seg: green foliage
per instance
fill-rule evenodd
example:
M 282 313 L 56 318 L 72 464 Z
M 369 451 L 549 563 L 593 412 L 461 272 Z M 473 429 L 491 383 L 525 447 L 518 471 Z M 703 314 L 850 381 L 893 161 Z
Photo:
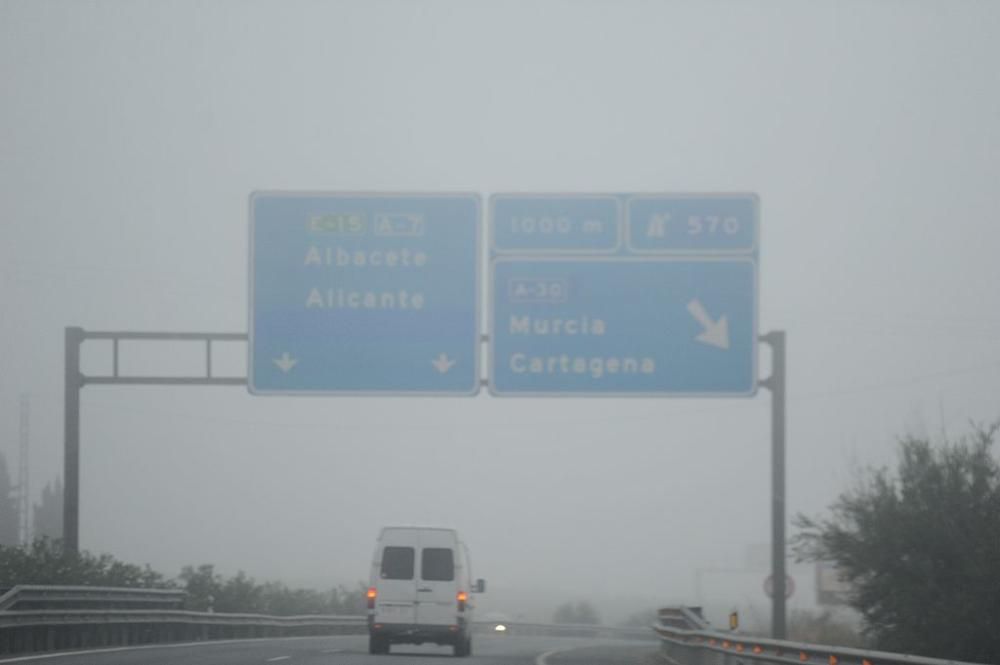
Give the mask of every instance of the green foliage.
M 233 577 L 227 580 L 215 572 L 213 565 L 204 564 L 197 567 L 185 566 L 179 576 L 188 595 L 185 604 L 185 608 L 196 611 L 212 611 L 226 613 L 263 613 L 264 604 L 261 600 L 262 590 L 244 571 L 240 571 Z
M 10 587 L 18 584 L 55 585 L 77 585 L 152 588 L 171 588 L 175 584 L 148 566 L 143 567 L 118 561 L 109 554 L 94 555 L 85 551 L 74 554 L 64 553 L 61 541 L 41 538 L 35 540 L 29 547 L 0 546 L 0 587 Z
M 252 578 L 248 577 L 243 571 L 239 571 L 235 576 L 225 581 L 216 600 L 215 609 L 220 612 L 245 613 L 262 613 L 261 589 Z
M 560 624 L 577 624 L 600 625 L 601 621 L 597 612 L 589 602 L 585 601 L 580 601 L 575 603 L 565 603 L 559 606 L 555 611 L 553 617 L 553 623 Z
M 299 615 L 314 614 L 357 615 L 364 614 L 366 607 L 365 595 L 366 587 L 360 583 L 353 591 L 343 587 L 337 587 L 324 592 L 306 589 L 291 589 L 280 583 L 270 582 L 261 586 L 261 597 L 264 613 L 276 615 Z
M 228 580 L 216 573 L 212 565 L 204 564 L 197 567 L 187 566 L 182 570 L 180 578 L 188 595 L 186 607 L 191 610 L 206 611 L 211 607 L 213 611 L 231 613 L 255 613 L 282 616 L 318 614 L 351 615 L 365 614 L 365 586 L 360 583 L 354 590 L 338 587 L 325 592 L 308 589 L 292 589 L 279 582 L 267 582 L 259 585 L 242 571 Z
M 242 571 L 227 579 L 215 571 L 214 565 L 184 566 L 177 580 L 169 579 L 147 566 L 142 567 L 122 562 L 108 554 L 94 555 L 84 551 L 74 555 L 65 554 L 60 541 L 41 537 L 26 547 L 0 546 L 0 588 L 18 585 L 74 585 L 144 588 L 183 588 L 187 593 L 185 608 L 189 610 L 280 615 L 284 616 L 314 614 L 355 615 L 364 614 L 366 585 L 360 583 L 353 589 L 337 587 L 324 592 L 307 589 L 291 589 L 278 582 L 258 583 Z
M 221 576 L 214 573 L 214 565 L 204 564 L 196 568 L 192 566 L 185 566 L 179 577 L 187 594 L 185 608 L 194 611 L 207 611 L 211 608 L 214 609 L 215 600 L 220 594 L 224 582 Z
M 936 447 L 924 439 L 910 437 L 901 441 L 898 467 L 893 474 L 886 468 L 866 471 L 853 489 L 840 495 L 825 520 L 798 516 L 795 524 L 802 529 L 794 541 L 799 558 L 835 561 L 853 587 L 851 603 L 862 615 L 866 632 L 880 649 L 977 662 L 993 662 L 1000 653 L 1000 632 L 997 628 L 997 610 L 1000 604 L 1000 465 L 990 451 L 999 426 L 976 429 L 970 436 Z
M 788 620 L 787 632 L 790 640 L 795 641 L 844 647 L 862 648 L 867 646 L 863 637 L 853 625 L 846 621 L 836 618 L 829 610 L 818 613 L 806 610 L 793 610 Z

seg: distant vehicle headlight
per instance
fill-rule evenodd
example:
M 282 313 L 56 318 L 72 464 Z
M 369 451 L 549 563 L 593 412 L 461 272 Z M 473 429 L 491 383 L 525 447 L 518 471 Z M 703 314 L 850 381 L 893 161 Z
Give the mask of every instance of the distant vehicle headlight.
M 496 624 L 494 628 L 494 631 L 499 632 L 505 632 L 508 630 L 507 629 L 506 625 L 502 624 Z

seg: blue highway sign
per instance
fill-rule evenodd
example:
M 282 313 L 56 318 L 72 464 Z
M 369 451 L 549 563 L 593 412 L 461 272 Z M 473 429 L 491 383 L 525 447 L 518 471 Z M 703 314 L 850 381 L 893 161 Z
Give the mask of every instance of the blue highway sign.
M 410 394 L 473 395 L 479 391 L 480 249 L 481 204 L 478 195 L 348 194 L 257 192 L 250 199 L 250 260 L 249 391 L 260 394 Z
M 752 396 L 757 390 L 757 258 L 758 204 L 755 195 L 531 195 L 496 195 L 491 203 L 490 338 L 490 393 L 501 396 L 550 395 L 607 396 Z M 579 198 L 587 202 L 617 200 L 620 218 L 563 213 L 572 223 L 550 226 L 551 234 L 523 233 L 517 250 L 496 240 L 509 232 L 512 218 L 538 219 L 555 210 L 571 211 Z M 578 238 L 619 231 L 622 242 L 601 241 L 613 251 L 597 254 Z M 565 239 L 563 244 L 553 242 L 551 235 Z M 585 232 L 583 218 L 592 220 Z
M 619 248 L 621 233 L 620 202 L 613 196 L 580 196 L 571 198 L 546 196 L 497 195 L 491 198 L 491 218 L 496 221 L 491 227 L 492 250 L 498 252 L 551 253 L 576 252 L 613 252 Z

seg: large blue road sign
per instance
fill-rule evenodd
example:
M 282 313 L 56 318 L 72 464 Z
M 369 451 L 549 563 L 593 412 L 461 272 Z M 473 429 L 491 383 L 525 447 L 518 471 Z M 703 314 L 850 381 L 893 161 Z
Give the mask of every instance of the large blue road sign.
M 755 391 L 756 291 L 755 265 L 751 259 L 715 260 L 609 258 L 605 260 L 500 258 L 493 264 L 493 367 L 490 386 L 494 393 L 666 394 L 709 394 L 750 395 Z
M 258 192 L 250 200 L 250 304 L 248 385 L 251 392 L 267 394 L 416 394 L 473 395 L 479 390 L 480 202 L 478 195 L 342 194 Z
M 507 396 L 546 395 L 751 396 L 757 389 L 757 262 L 758 204 L 755 195 L 616 195 L 601 196 L 497 195 L 490 202 L 491 271 L 491 362 L 489 384 L 492 394 Z M 618 202 L 615 210 L 596 202 Z

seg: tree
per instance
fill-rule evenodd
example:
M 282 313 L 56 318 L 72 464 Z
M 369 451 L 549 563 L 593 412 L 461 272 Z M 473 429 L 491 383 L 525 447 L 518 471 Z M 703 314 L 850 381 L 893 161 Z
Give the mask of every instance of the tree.
M 843 493 L 830 507 L 830 516 L 820 520 L 798 515 L 795 523 L 801 530 L 793 542 L 800 559 L 835 561 L 854 589 L 850 604 L 862 614 L 864 630 L 880 649 L 977 662 L 991 662 L 1000 654 L 1000 632 L 997 628 L 997 612 L 1000 602 L 1000 466 L 991 449 L 1000 423 L 989 428 L 976 427 L 973 433 L 954 442 L 934 447 L 926 438 L 908 437 L 900 441 L 898 466 L 894 473 L 885 468 L 864 471 L 853 489 Z
M 367 605 L 367 599 L 366 595 L 368 586 L 365 582 L 358 582 L 353 589 L 349 589 L 343 586 L 339 586 L 331 590 L 330 595 L 331 595 L 329 608 L 330 613 L 342 615 L 361 615 L 365 614 Z
M 14 488 L 11 482 L 5 456 L 0 452 L 0 545 L 15 546 L 19 543 L 18 507 Z
M 565 603 L 559 606 L 555 611 L 553 617 L 553 623 L 562 624 L 582 624 L 597 625 L 601 623 L 598 613 L 588 601 L 580 601 L 575 603 Z
M 179 577 L 187 593 L 185 604 L 186 609 L 197 611 L 205 611 L 214 607 L 215 600 L 220 596 L 223 583 L 222 577 L 214 572 L 214 566 L 210 564 L 203 564 L 196 568 L 192 566 L 184 566 Z
M 366 585 L 359 583 L 353 591 L 341 586 L 324 592 L 308 589 L 291 589 L 279 582 L 267 582 L 258 588 L 257 600 L 262 613 L 277 615 L 298 615 L 321 614 L 346 615 L 364 615 L 366 606 Z
M 166 578 L 148 565 L 143 567 L 119 561 L 109 554 L 95 555 L 85 551 L 74 553 L 65 552 L 61 541 L 41 537 L 28 546 L 0 546 L 0 588 L 26 584 L 49 585 L 81 585 L 111 587 L 156 588 L 177 588 L 182 585 L 187 594 L 184 605 L 188 610 L 284 615 L 324 614 L 363 615 L 366 607 L 366 585 L 359 582 L 353 590 L 340 586 L 325 592 L 308 589 L 291 589 L 279 582 L 257 583 L 243 571 L 228 579 L 217 573 L 213 565 L 185 566 L 177 580 Z
M 242 570 L 224 582 L 215 598 L 214 609 L 219 612 L 242 613 L 262 613 L 261 588 Z
M 33 534 L 37 537 L 46 537 L 52 539 L 58 539 L 62 537 L 63 525 L 63 488 L 61 479 L 57 477 L 54 483 L 47 483 L 42 491 L 40 503 L 33 504 Z
M 626 619 L 622 621 L 620 625 L 628 627 L 648 628 L 658 623 L 659 619 L 657 610 L 653 608 L 648 608 L 643 610 L 631 613 Z
M 794 641 L 845 647 L 863 648 L 867 646 L 855 627 L 850 621 L 836 617 L 831 610 L 827 609 L 819 612 L 808 610 L 792 610 L 788 620 L 788 638 Z

